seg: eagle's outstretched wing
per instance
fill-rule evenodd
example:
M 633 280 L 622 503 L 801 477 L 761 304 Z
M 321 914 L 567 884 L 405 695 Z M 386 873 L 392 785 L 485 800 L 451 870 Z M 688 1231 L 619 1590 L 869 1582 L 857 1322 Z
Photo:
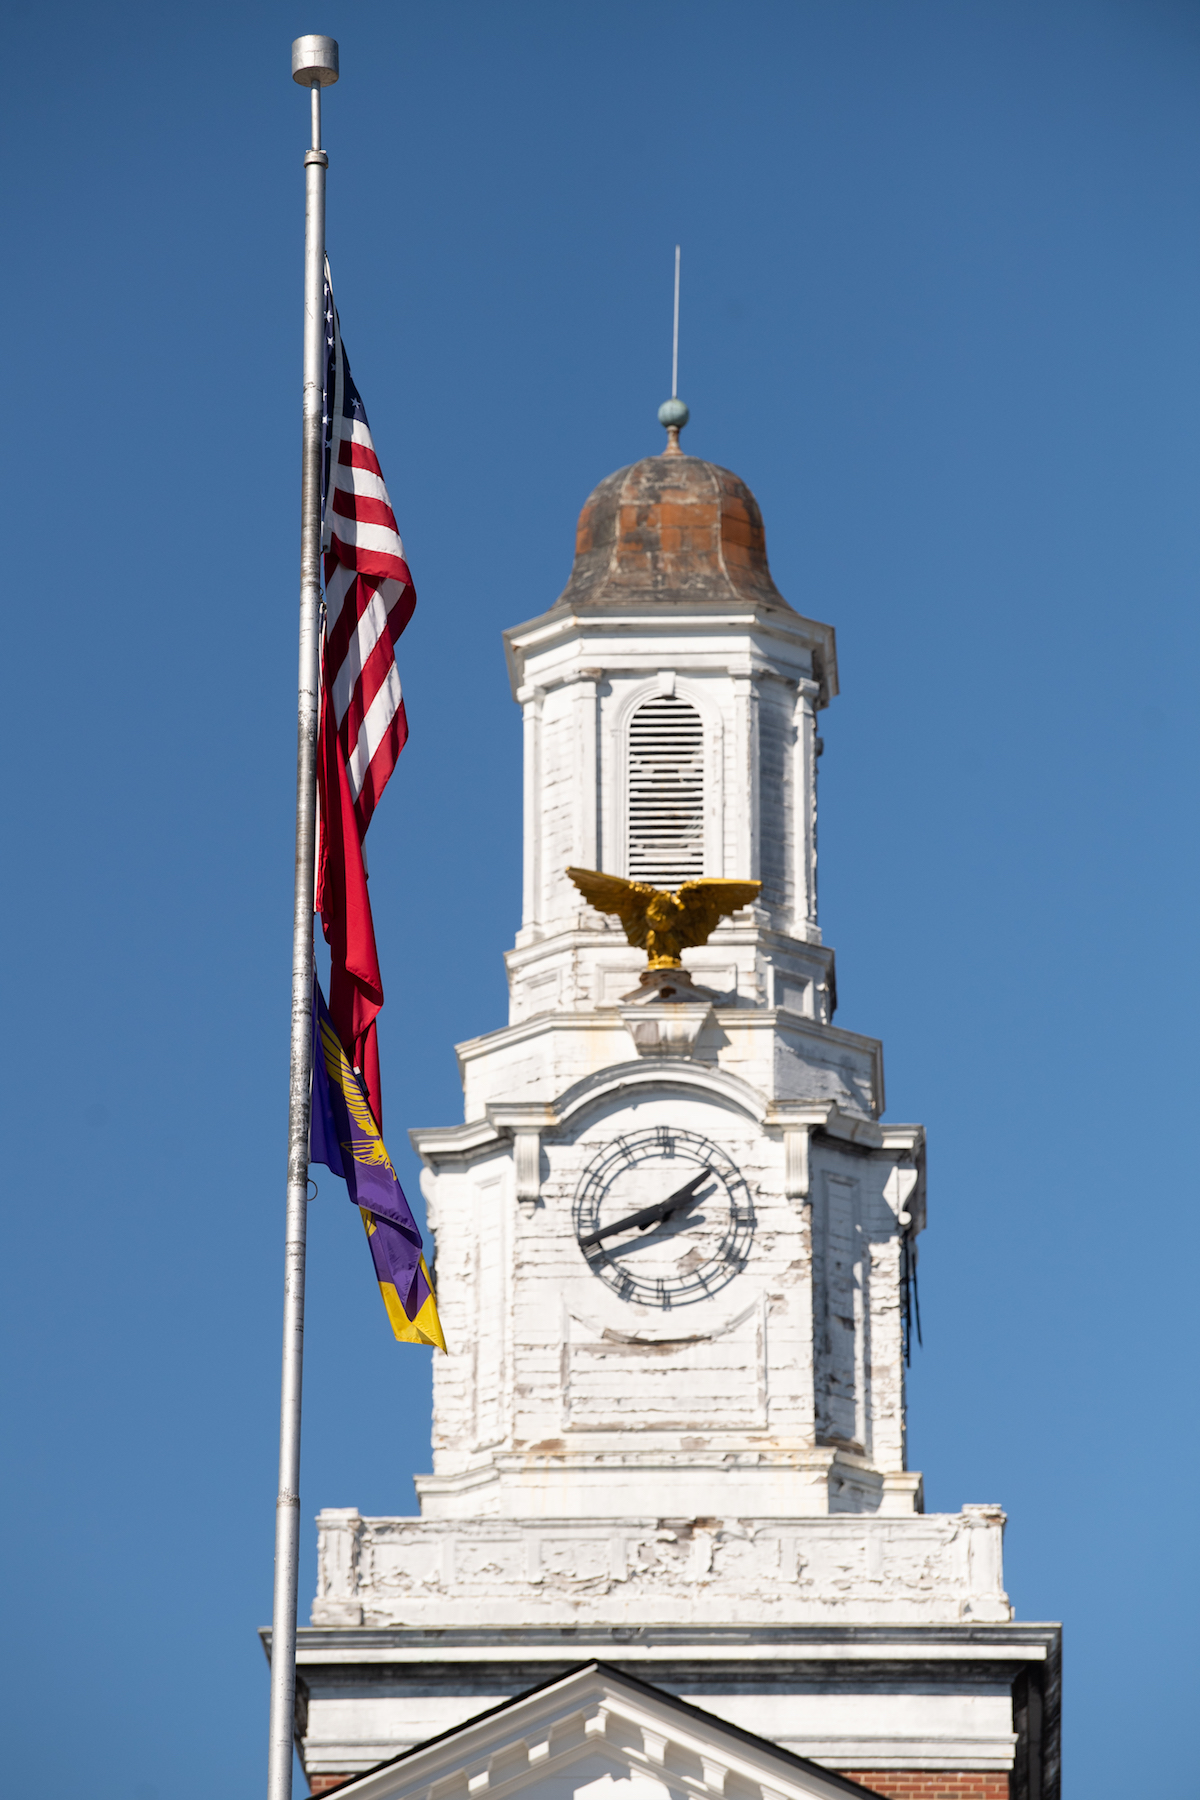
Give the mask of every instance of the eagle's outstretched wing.
M 647 905 L 657 891 L 653 886 L 590 870 L 568 867 L 566 873 L 586 899 L 596 910 L 618 916 L 623 924 L 628 941 L 636 947 L 645 948 L 649 929 L 646 917 Z
M 761 891 L 761 881 L 742 881 L 712 878 L 702 878 L 683 883 L 676 892 L 684 912 L 677 929 L 685 946 L 697 946 L 705 943 L 720 919 L 755 900 Z
M 355 1160 L 370 1166 L 391 1166 L 380 1132 L 339 1040 L 331 1028 L 322 1020 L 320 1030 L 323 1057 L 330 1081 L 342 1095 L 349 1115 L 365 1140 L 357 1143 L 343 1143 L 342 1148 L 348 1150 Z
M 380 1139 L 379 1129 L 356 1080 L 352 1078 L 344 1081 L 343 1092 L 348 1112 L 354 1122 L 364 1134 L 373 1139 Z

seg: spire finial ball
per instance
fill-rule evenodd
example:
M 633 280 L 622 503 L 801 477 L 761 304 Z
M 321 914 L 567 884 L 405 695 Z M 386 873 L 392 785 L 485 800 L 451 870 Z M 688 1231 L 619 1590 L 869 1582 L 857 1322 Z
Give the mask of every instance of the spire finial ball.
M 687 405 L 680 399 L 673 397 L 663 403 L 658 410 L 658 421 L 667 429 L 668 442 L 663 454 L 669 456 L 683 455 L 679 442 L 680 431 L 687 423 L 690 415 Z
M 339 71 L 338 43 L 332 37 L 318 34 L 310 34 L 294 40 L 292 47 L 292 77 L 295 82 L 305 87 L 333 85 L 338 79 Z

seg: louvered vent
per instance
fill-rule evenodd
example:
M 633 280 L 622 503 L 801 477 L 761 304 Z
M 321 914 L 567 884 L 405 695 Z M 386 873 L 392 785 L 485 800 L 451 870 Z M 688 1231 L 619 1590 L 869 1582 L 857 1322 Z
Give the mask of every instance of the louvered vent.
M 699 713 L 687 702 L 674 696 L 658 696 L 643 703 L 632 716 L 629 741 L 629 816 L 628 877 L 670 890 L 682 882 L 703 875 L 704 819 L 703 733 Z

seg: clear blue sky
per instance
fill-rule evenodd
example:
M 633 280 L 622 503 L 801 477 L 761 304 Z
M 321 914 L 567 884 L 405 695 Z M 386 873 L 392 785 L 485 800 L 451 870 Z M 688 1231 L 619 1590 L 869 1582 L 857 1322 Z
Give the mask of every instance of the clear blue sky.
M 304 95 L 289 82 L 290 39 L 319 28 L 341 39 L 343 79 L 327 100 L 330 244 L 343 325 L 421 595 L 401 656 L 413 737 L 371 833 L 372 883 L 388 999 L 381 1030 L 388 1134 L 416 1199 L 404 1128 L 461 1118 L 452 1044 L 505 1021 L 502 957 L 519 919 L 520 739 L 499 632 L 549 606 L 567 578 L 577 510 L 606 472 L 660 446 L 654 411 L 668 391 L 671 248 L 685 248 L 680 387 L 694 414 L 687 447 L 739 471 L 761 499 L 775 578 L 795 606 L 837 626 L 843 694 L 823 718 L 821 920 L 839 955 L 840 1024 L 884 1038 L 890 1114 L 930 1128 L 930 1220 L 921 1265 L 925 1344 L 912 1369 L 910 1443 L 933 1509 L 998 1499 L 1008 1508 L 1007 1581 L 1020 1618 L 1066 1620 L 1066 1800 L 1194 1790 L 1196 1445 L 1197 708 L 1200 445 L 1200 8 L 1170 1 L 651 0 L 149 6 L 10 9 L 3 127 L 9 332 L 5 843 L 4 1228 L 6 1785 L 97 1800 L 250 1800 L 264 1779 L 267 1672 L 254 1631 L 269 1618 L 277 1403 L 291 890 Z M 412 1510 L 411 1472 L 428 1469 L 428 1359 L 391 1343 L 356 1217 L 330 1180 L 312 1209 L 304 1509 Z

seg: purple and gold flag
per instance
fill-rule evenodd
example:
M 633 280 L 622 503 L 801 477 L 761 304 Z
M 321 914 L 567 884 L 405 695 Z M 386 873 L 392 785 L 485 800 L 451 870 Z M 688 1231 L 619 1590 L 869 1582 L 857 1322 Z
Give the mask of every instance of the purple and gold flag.
M 314 1037 L 310 1161 L 320 1163 L 345 1180 L 351 1199 L 360 1207 L 383 1300 L 396 1338 L 446 1349 L 427 1266 L 424 1261 L 421 1236 L 392 1165 L 365 1094 L 333 1026 L 319 985 L 314 979 Z

